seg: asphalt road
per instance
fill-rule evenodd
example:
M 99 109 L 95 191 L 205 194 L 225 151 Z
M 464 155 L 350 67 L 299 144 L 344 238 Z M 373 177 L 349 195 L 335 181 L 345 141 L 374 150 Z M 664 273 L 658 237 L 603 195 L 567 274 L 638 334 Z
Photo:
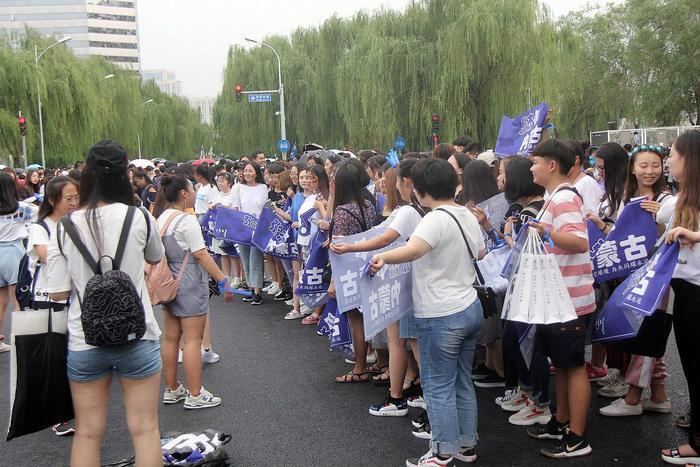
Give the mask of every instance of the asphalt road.
M 315 334 L 315 326 L 302 326 L 299 321 L 282 320 L 287 307 L 268 299 L 263 306 L 254 307 L 237 301 L 227 306 L 220 298 L 213 298 L 212 305 L 214 348 L 221 356 L 221 362 L 204 367 L 204 386 L 224 399 L 221 407 L 187 412 L 179 405 L 159 408 L 161 431 L 182 431 L 214 428 L 233 435 L 227 449 L 235 466 L 403 466 L 406 458 L 420 455 L 427 450 L 428 442 L 411 436 L 410 417 L 380 418 L 367 414 L 368 405 L 383 399 L 387 391 L 367 383 L 342 385 L 334 382 L 334 377 L 349 369 L 340 356 L 329 351 L 326 339 Z M 674 408 L 674 415 L 646 414 L 639 417 L 606 418 L 598 414 L 597 408 L 612 401 L 595 396 L 590 410 L 588 434 L 593 450 L 591 457 L 559 462 L 572 466 L 633 466 L 662 465 L 659 449 L 685 441 L 686 433 L 674 426 L 674 417 L 687 411 L 687 390 L 672 338 L 667 353 L 669 372 L 669 392 Z M 510 425 L 504 412 L 493 403 L 499 389 L 477 389 L 479 405 L 479 466 L 538 466 L 558 463 L 538 455 L 541 442 L 527 438 L 524 428 Z M 69 464 L 70 438 L 58 438 L 49 430 L 10 441 L 0 441 L 0 466 L 62 466 Z M 102 463 L 114 462 L 132 456 L 118 384 L 114 383 L 107 431 L 102 453 Z M 0 378 L 5 395 L 0 400 L 0 426 L 7 427 L 9 407 L 9 354 L 0 355 Z M 4 332 L 9 337 L 9 321 Z

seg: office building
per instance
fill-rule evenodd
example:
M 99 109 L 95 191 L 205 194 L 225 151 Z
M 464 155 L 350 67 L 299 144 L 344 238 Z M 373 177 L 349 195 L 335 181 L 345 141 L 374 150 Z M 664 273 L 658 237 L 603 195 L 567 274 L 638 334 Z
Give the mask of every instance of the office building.
M 195 110 L 199 112 L 200 116 L 201 122 L 206 124 L 211 125 L 213 120 L 213 111 L 214 99 L 207 97 L 188 97 L 189 105 Z
M 73 39 L 66 44 L 79 56 L 102 56 L 109 61 L 125 69 L 138 71 L 140 67 L 140 59 L 136 0 L 0 0 L 0 31 L 14 36 L 23 34 L 28 27 L 43 34 L 56 37 L 71 36 Z
M 160 69 L 158 70 L 141 70 L 141 76 L 143 81 L 154 81 L 161 91 L 171 96 L 182 96 L 181 82 L 177 80 L 174 72 L 164 69 Z

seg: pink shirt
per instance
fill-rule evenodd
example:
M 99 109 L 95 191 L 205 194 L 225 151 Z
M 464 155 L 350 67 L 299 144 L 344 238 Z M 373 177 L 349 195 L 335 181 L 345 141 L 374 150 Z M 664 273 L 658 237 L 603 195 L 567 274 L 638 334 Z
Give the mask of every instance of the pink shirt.
M 547 244 L 546 248 L 548 252 L 554 254 L 578 316 L 586 315 L 595 311 L 596 305 L 593 287 L 592 265 L 588 251 L 581 253 L 575 253 Z M 561 233 L 567 233 L 588 240 L 587 225 L 580 196 L 571 190 L 562 188 L 570 186 L 569 184 L 561 184 L 556 190 L 544 207 L 540 220 L 543 225 L 551 230 Z

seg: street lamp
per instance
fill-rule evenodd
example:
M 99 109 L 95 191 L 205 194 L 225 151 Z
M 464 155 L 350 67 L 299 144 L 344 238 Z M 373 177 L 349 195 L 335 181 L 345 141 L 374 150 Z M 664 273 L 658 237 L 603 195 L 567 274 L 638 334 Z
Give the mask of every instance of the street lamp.
M 275 49 L 270 45 L 264 42 L 258 41 L 248 38 L 244 38 L 246 41 L 257 44 L 267 47 L 273 51 L 277 59 L 278 65 L 278 79 L 280 99 L 280 125 L 281 139 L 286 141 L 286 121 L 284 101 L 284 92 L 282 80 L 281 69 L 281 63 L 279 55 Z M 286 151 L 283 155 L 283 159 L 287 160 L 286 159 Z
M 138 158 L 141 159 L 141 148 L 140 135 L 140 131 L 137 132 L 138 148 Z M 142 105 L 150 104 L 155 102 L 154 99 L 149 99 L 146 101 L 142 102 Z
M 106 80 L 114 78 L 116 76 L 113 74 L 109 74 L 104 77 L 105 81 Z
M 56 42 L 40 52 L 35 44 L 35 56 L 36 78 L 37 93 L 39 126 L 40 136 L 40 148 L 42 167 L 46 168 L 43 130 L 42 107 L 40 94 L 39 71 L 39 59 L 50 49 L 60 44 L 70 41 L 73 38 L 70 36 L 64 36 Z

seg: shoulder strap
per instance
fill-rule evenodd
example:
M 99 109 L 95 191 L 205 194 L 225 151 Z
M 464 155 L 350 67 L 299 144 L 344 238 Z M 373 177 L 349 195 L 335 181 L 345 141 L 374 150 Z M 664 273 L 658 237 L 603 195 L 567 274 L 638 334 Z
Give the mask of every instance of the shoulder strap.
M 150 213 L 144 207 L 140 206 L 137 208 L 141 211 L 144 216 L 146 222 L 147 230 L 146 245 L 147 245 L 150 239 L 151 227 L 150 217 Z
M 178 215 L 183 213 L 174 212 L 171 215 L 167 220 L 165 224 L 161 229 L 159 233 L 161 237 L 166 233 L 168 229 L 172 222 Z M 176 224 L 175 229 L 177 226 Z
M 358 216 L 347 208 L 338 208 L 338 210 L 341 210 L 348 213 L 349 214 L 357 221 L 359 226 L 365 231 L 367 230 L 367 226 L 365 220 L 363 216 L 362 217 Z M 360 207 L 361 214 L 362 213 L 364 213 L 363 208 Z
M 48 226 L 44 220 L 43 219 L 35 223 L 37 223 L 37 224 L 44 228 L 47 234 L 50 238 L 50 231 Z
M 546 209 L 556 194 L 561 191 L 571 191 L 575 193 L 581 200 L 583 203 L 583 199 L 578 191 L 575 187 L 571 186 L 566 186 L 556 190 L 545 202 L 539 212 L 536 219 L 540 220 L 542 216 L 546 211 Z
M 670 196 L 671 196 L 669 193 L 665 192 L 661 192 L 655 196 L 654 201 L 660 202 Z
M 63 217 L 58 224 L 62 225 L 66 232 L 76 247 L 83 258 L 94 274 L 100 274 L 100 268 L 98 263 L 92 256 L 81 238 L 71 218 L 71 214 Z M 59 248 L 60 246 L 60 240 L 59 242 Z M 62 248 L 61 251 L 63 254 Z
M 462 236 L 474 266 L 478 280 L 479 285 L 483 286 L 485 283 L 484 279 L 478 266 L 476 257 L 473 253 L 470 246 L 467 238 L 458 219 L 451 213 L 447 210 L 442 208 L 435 209 L 444 212 L 447 214 L 455 221 Z
M 123 257 L 125 248 L 128 238 L 128 236 L 136 209 L 134 206 L 128 206 L 127 213 L 121 231 L 117 248 L 113 262 L 113 270 L 119 270 L 120 268 L 121 261 Z

